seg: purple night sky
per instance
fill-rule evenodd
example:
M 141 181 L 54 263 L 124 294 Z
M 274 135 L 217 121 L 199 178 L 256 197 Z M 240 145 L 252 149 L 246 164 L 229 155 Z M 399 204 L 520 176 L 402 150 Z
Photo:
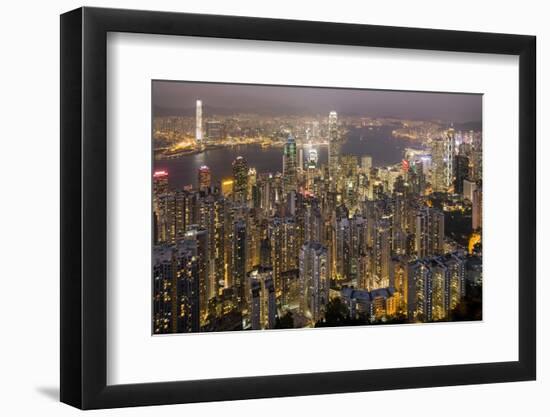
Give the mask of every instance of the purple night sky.
M 482 94 L 466 94 L 435 92 L 414 92 L 379 90 L 277 86 L 167 81 L 153 81 L 152 93 L 155 115 L 176 115 L 180 113 L 188 113 L 194 109 L 195 100 L 201 99 L 206 109 L 210 108 L 213 113 L 217 112 L 226 114 L 248 112 L 277 115 L 307 115 L 326 114 L 333 109 L 343 115 L 361 115 L 377 117 L 392 117 L 425 120 L 439 120 L 459 123 L 472 121 L 479 122 L 482 117 Z

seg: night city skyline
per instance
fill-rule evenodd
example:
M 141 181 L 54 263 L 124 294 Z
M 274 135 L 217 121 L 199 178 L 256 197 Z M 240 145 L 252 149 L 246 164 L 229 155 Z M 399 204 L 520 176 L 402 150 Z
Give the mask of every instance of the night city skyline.
M 153 202 L 152 334 L 161 334 L 482 320 L 482 95 L 438 93 L 161 81 L 152 81 Z

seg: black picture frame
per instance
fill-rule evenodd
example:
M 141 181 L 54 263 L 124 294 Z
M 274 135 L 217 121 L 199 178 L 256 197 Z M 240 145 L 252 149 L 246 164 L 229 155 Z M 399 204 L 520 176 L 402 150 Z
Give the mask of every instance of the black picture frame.
M 162 12 L 93 8 L 84 7 L 61 15 L 61 311 L 61 401 L 82 409 L 90 409 L 322 394 L 534 380 L 536 376 L 536 70 L 536 38 L 532 36 L 287 20 Z M 106 52 L 108 32 L 120 32 L 328 44 L 517 55 L 519 59 L 519 319 L 519 361 L 505 362 L 265 376 L 107 386 L 107 278 L 106 274 L 107 214 L 107 93 Z

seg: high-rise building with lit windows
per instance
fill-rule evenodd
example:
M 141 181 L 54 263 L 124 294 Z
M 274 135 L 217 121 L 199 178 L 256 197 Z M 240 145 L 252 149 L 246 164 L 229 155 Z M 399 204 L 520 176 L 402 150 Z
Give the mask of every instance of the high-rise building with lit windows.
M 221 181 L 221 191 L 224 197 L 227 197 L 232 194 L 233 190 L 233 186 L 234 182 L 232 179 L 225 179 Z
M 219 141 L 224 140 L 226 135 L 225 131 L 225 127 L 223 123 L 219 121 L 211 120 L 206 122 L 206 136 L 209 141 Z
M 153 177 L 153 186 L 154 194 L 156 195 L 160 195 L 165 193 L 168 192 L 168 172 L 164 170 L 159 170 L 154 172 Z
M 395 288 L 394 296 L 396 308 L 396 312 L 403 315 L 407 315 L 407 304 L 408 278 L 407 274 L 408 258 L 404 256 L 393 257 L 391 261 L 391 268 L 390 287 Z
M 444 233 L 444 214 L 438 209 L 428 207 L 424 207 L 417 212 L 414 231 L 415 235 L 415 246 L 416 256 L 419 258 L 423 258 L 443 253 Z
M 298 229 L 295 219 L 288 217 L 283 218 L 275 218 L 270 222 L 268 230 L 269 236 L 271 243 L 271 261 L 273 269 L 273 276 L 278 299 L 280 296 L 283 288 L 282 279 L 282 273 L 286 271 L 292 270 L 297 268 L 297 261 L 299 248 L 298 246 L 299 242 Z
M 177 283 L 175 277 L 173 266 L 173 255 L 172 248 L 167 245 L 159 245 L 154 248 L 153 257 L 153 331 L 154 334 L 172 333 L 177 326 L 177 322 L 175 321 L 177 306 L 171 301 L 175 300 L 175 290 Z
M 364 173 L 369 174 L 372 167 L 372 157 L 369 155 L 365 155 L 361 157 L 361 168 Z
M 188 250 L 185 244 L 178 243 L 176 247 L 174 260 L 177 279 L 177 287 L 175 293 L 175 304 L 177 307 L 176 313 L 177 319 L 178 333 L 196 332 L 200 331 L 200 292 L 199 259 L 193 255 L 193 252 Z
M 347 280 L 351 278 L 351 245 L 352 243 L 351 238 L 350 221 L 346 215 L 343 215 L 335 218 L 334 231 L 334 270 L 333 276 L 339 280 Z
M 330 281 L 328 251 L 324 246 L 317 242 L 308 242 L 303 245 L 300 251 L 299 272 L 300 276 L 301 296 L 301 311 L 314 322 L 318 321 L 323 317 L 328 300 Z
M 328 163 L 329 177 L 330 183 L 333 188 L 336 186 L 336 181 L 338 176 L 339 164 L 339 159 L 340 155 L 341 147 L 340 139 L 338 129 L 338 116 L 336 111 L 330 111 L 328 119 Z
M 205 165 L 202 165 L 198 170 L 198 180 L 199 188 L 200 190 L 204 190 L 208 189 L 211 185 L 211 172 L 209 167 Z
M 247 200 L 248 184 L 248 165 L 246 161 L 242 156 L 238 156 L 233 162 L 233 167 L 232 165 L 233 173 L 233 200 L 237 203 L 242 204 L 246 204 Z
M 371 290 L 387 287 L 389 286 L 390 274 L 391 250 L 391 225 L 388 218 L 382 218 L 374 226 L 374 237 L 372 249 L 372 255 L 371 280 L 368 289 Z
M 283 172 L 284 190 L 285 196 L 292 191 L 296 191 L 297 187 L 297 153 L 296 142 L 293 136 L 289 135 L 283 149 L 283 165 L 282 163 Z
M 197 142 L 197 143 L 201 143 L 203 140 L 203 125 L 202 114 L 203 116 L 202 101 L 197 99 L 196 104 L 196 108 L 195 129 L 195 138 Z
M 436 257 L 430 257 L 410 262 L 407 267 L 407 300 L 409 321 L 418 322 L 440 321 L 450 319 L 452 312 L 458 305 L 465 295 L 465 282 L 466 260 L 461 253 L 456 252 Z
M 312 147 L 308 150 L 308 157 L 307 164 L 308 168 L 317 168 L 318 162 L 318 154 L 317 149 L 316 149 Z
M 464 190 L 464 180 L 468 179 L 469 171 L 469 158 L 465 155 L 455 155 L 455 162 L 454 167 L 455 171 L 454 176 L 454 190 L 455 194 L 463 194 Z
M 352 318 L 367 317 L 372 320 L 377 320 L 389 317 L 393 315 L 395 311 L 394 288 L 382 288 L 370 291 L 347 287 L 340 290 L 341 299 L 348 309 L 349 313 Z
M 208 235 L 206 230 L 196 225 L 190 225 L 186 233 L 183 243 L 185 250 L 189 251 L 197 260 L 198 288 L 200 312 L 200 320 L 201 326 L 205 324 L 208 312 L 209 290 L 209 285 L 210 281 L 209 270 L 208 241 Z
M 407 267 L 407 286 L 408 284 L 407 297 L 408 320 L 412 322 L 432 321 L 432 309 L 431 298 L 432 289 L 431 272 L 426 262 L 418 260 L 410 263 Z
M 156 245 L 153 252 L 153 334 L 199 332 L 200 330 L 199 287 L 198 260 L 184 243 L 176 245 Z
M 482 225 L 482 187 L 480 182 L 476 188 L 473 192 L 472 207 L 472 229 L 475 230 L 481 229 Z
M 471 163 L 471 180 L 476 181 L 482 180 L 482 167 L 483 163 L 482 150 L 482 138 L 481 133 L 478 132 L 475 134 L 472 133 L 472 140 Z
M 474 197 L 474 192 L 477 188 L 477 184 L 473 181 L 466 179 L 463 182 L 463 198 L 468 201 L 472 202 Z
M 442 133 L 440 137 L 433 140 L 431 145 L 432 167 L 432 176 L 431 180 L 433 190 L 437 192 L 448 192 L 449 188 L 453 185 L 455 170 L 455 130 L 451 128 Z
M 259 280 L 250 278 L 250 285 L 251 299 L 249 308 L 250 314 L 251 330 L 262 330 L 261 321 L 261 283 Z
M 271 329 L 275 327 L 275 322 L 277 311 L 275 288 L 273 283 L 272 272 L 271 268 L 260 268 L 251 271 L 248 275 L 250 296 L 249 306 L 251 326 L 252 330 Z
M 232 258 L 232 275 L 233 285 L 236 291 L 238 302 L 240 306 L 244 307 L 246 303 L 246 279 L 247 273 L 246 269 L 247 259 L 247 235 L 246 222 L 243 220 L 237 220 L 233 226 Z
M 255 168 L 249 168 L 248 172 L 247 185 L 247 198 L 251 203 L 250 207 L 255 207 L 254 204 L 254 198 L 256 190 L 257 178 L 257 172 Z
M 175 243 L 176 239 L 176 199 L 174 193 L 165 193 L 158 196 L 156 206 L 157 220 L 156 224 L 157 234 L 156 239 L 158 243 Z
M 445 256 L 445 263 L 448 269 L 448 275 L 445 293 L 445 299 L 446 317 L 449 318 L 450 313 L 455 309 L 464 298 L 466 294 L 466 259 L 463 254 L 457 253 L 452 253 Z
M 446 188 L 452 186 L 454 177 L 455 169 L 454 165 L 455 163 L 456 136 L 455 130 L 451 127 L 445 132 L 443 136 L 444 146 L 444 159 L 445 165 L 444 174 Z

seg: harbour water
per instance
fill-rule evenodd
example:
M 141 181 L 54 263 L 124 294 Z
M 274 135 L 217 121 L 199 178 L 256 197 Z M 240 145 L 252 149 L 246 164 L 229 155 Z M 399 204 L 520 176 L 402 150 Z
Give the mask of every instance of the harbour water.
M 232 162 L 238 156 L 244 157 L 248 163 L 249 167 L 254 167 L 258 173 L 271 172 L 282 172 L 282 147 L 275 146 L 265 148 L 258 145 L 243 145 L 232 147 L 226 147 L 209 150 L 204 152 L 169 160 L 154 160 L 154 170 L 166 170 L 169 174 L 169 185 L 173 188 L 181 188 L 186 185 L 197 186 L 197 172 L 199 167 L 203 165 L 210 167 L 213 183 L 232 176 Z M 367 154 L 372 157 L 374 166 L 383 166 L 397 163 L 402 159 L 404 149 L 408 147 L 417 147 L 418 145 L 410 141 L 392 136 L 392 126 L 353 128 L 348 132 L 346 140 L 341 147 L 341 154 L 362 156 Z M 328 157 L 328 146 L 323 146 L 317 147 L 319 163 L 326 164 Z

